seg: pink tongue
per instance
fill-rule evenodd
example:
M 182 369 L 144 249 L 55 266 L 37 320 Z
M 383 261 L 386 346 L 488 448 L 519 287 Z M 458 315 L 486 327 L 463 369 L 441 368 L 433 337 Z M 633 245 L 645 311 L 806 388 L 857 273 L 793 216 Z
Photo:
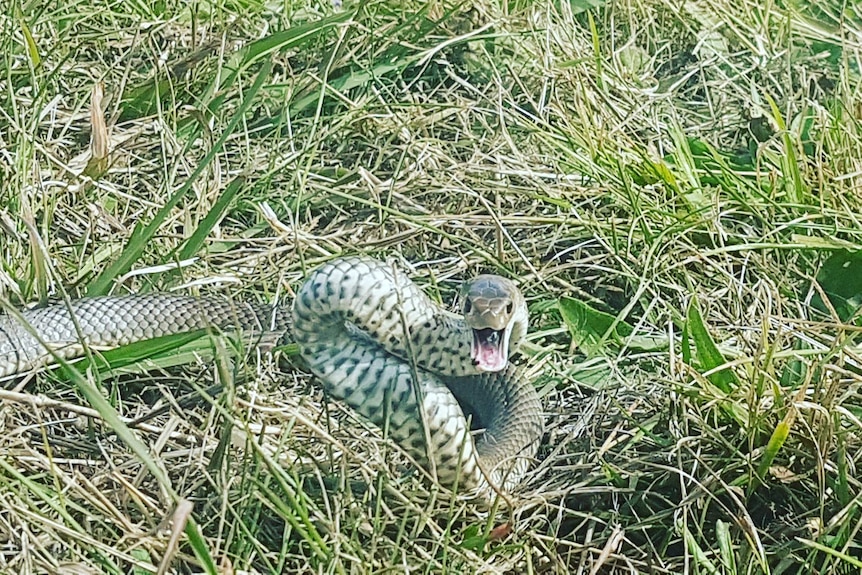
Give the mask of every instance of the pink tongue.
M 507 359 L 502 352 L 499 345 L 495 345 L 485 341 L 474 341 L 473 350 L 473 359 L 475 360 L 477 369 L 481 371 L 494 372 L 499 371 L 505 368 L 507 364 Z

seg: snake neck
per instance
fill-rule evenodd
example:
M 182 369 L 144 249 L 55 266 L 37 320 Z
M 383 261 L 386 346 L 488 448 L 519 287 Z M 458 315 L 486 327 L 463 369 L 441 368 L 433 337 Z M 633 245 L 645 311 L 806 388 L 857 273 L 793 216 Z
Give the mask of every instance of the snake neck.
M 510 365 L 504 371 L 468 378 L 448 378 L 444 381 L 468 418 L 474 434 L 475 448 L 483 463 L 482 472 L 486 480 L 496 486 L 511 490 L 518 482 L 529 466 L 544 430 L 543 419 L 536 414 L 541 413 L 541 402 L 534 388 L 523 380 L 524 375 L 516 366 Z
M 351 257 L 332 261 L 312 272 L 296 296 L 293 312 L 293 335 L 305 358 L 315 357 L 323 347 L 328 347 L 347 331 L 351 337 L 365 338 L 387 352 L 417 367 L 445 376 L 459 377 L 477 374 L 471 355 L 472 332 L 462 319 L 442 312 L 420 289 L 394 267 L 369 258 Z

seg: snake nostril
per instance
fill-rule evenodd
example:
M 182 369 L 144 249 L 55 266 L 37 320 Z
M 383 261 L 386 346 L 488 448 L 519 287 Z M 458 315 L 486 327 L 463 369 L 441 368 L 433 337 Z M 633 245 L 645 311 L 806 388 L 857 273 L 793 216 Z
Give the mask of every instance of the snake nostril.
M 506 310 L 507 314 L 511 314 L 513 311 L 513 302 L 509 301 L 506 307 Z
M 465 299 L 464 305 L 463 307 L 463 311 L 465 315 L 471 313 L 472 309 L 472 303 L 470 299 Z

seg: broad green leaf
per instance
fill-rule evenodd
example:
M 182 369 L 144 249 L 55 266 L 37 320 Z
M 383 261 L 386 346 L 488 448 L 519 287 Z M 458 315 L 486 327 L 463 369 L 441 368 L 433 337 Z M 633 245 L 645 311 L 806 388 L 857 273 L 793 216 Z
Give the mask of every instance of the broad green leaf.
M 379 78 L 394 72 L 399 72 L 414 64 L 421 58 L 421 54 L 416 54 L 411 57 L 400 60 L 395 63 L 388 63 L 375 66 L 370 72 L 360 71 L 351 71 L 346 74 L 330 79 L 325 86 L 319 89 L 328 89 L 343 92 L 365 85 Z M 320 100 L 320 90 L 315 90 L 290 102 L 290 115 L 295 115 L 305 110 Z M 271 119 L 273 123 L 285 121 L 279 117 Z
M 862 308 L 862 251 L 839 250 L 833 253 L 823 264 L 817 275 L 816 279 L 841 321 L 848 322 L 854 321 L 858 323 L 860 319 L 859 313 Z M 812 298 L 812 304 L 819 309 L 826 313 L 830 313 L 826 304 L 818 294 Z
M 487 543 L 487 539 L 482 532 L 479 526 L 474 524 L 468 527 L 463 531 L 460 546 L 465 549 L 468 549 L 475 552 L 479 552 L 484 548 Z
M 685 330 L 689 332 L 689 339 L 694 343 L 697 354 L 697 361 L 702 371 L 711 371 L 727 363 L 716 345 L 703 321 L 697 300 L 693 298 L 688 310 Z M 730 368 L 726 367 L 710 374 L 709 379 L 713 384 L 725 393 L 730 393 L 738 383 L 736 377 Z
M 591 10 L 600 8 L 607 4 L 607 0 L 569 0 L 569 3 L 572 14 L 575 15 Z
M 559 310 L 574 342 L 586 355 L 590 356 L 601 353 L 611 344 L 618 346 L 624 345 L 636 349 L 648 351 L 665 348 L 669 345 L 665 336 L 633 335 L 635 331 L 631 325 L 610 314 L 595 309 L 583 302 L 569 297 L 561 297 L 558 303 Z
M 200 345 L 196 346 L 199 351 L 212 348 L 208 330 L 201 329 L 184 333 L 167 335 L 129 344 L 81 359 L 75 366 L 79 371 L 84 372 L 92 365 L 99 372 L 119 370 L 127 366 L 135 364 L 146 359 L 150 359 L 175 352 L 195 341 L 199 341 Z M 160 367 L 167 367 L 167 365 L 160 365 Z M 188 359 L 184 362 L 188 364 Z
M 611 360 L 601 357 L 594 358 L 578 363 L 566 372 L 568 378 L 577 381 L 578 385 L 584 387 L 594 390 L 606 389 L 610 386 L 618 384 L 615 377 L 616 371 Z

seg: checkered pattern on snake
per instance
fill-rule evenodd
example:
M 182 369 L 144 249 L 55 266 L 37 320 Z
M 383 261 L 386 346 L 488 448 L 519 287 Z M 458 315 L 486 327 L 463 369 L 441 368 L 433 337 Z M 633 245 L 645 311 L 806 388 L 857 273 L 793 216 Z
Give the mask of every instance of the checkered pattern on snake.
M 344 402 L 387 433 L 418 464 L 431 473 L 442 486 L 489 493 L 489 484 L 508 490 L 526 473 L 543 431 L 540 401 L 533 387 L 511 363 L 497 373 L 480 373 L 471 354 L 474 332 L 463 318 L 441 310 L 406 276 L 391 265 L 361 256 L 332 259 L 312 272 L 300 288 L 292 309 L 170 294 L 92 297 L 73 301 L 70 306 L 56 305 L 0 316 L 0 377 L 15 374 L 53 361 L 52 352 L 68 360 L 83 354 L 82 340 L 94 349 L 107 349 L 160 336 L 204 329 L 235 330 L 296 341 L 302 356 L 329 395 Z M 508 301 L 507 311 L 519 316 L 510 331 L 514 349 L 526 331 L 526 307 L 517 291 L 502 294 L 502 300 L 484 294 L 511 291 L 515 286 L 495 276 L 484 276 L 472 286 L 476 294 L 472 301 L 487 307 L 494 301 Z M 484 432 L 472 434 L 466 414 Z

